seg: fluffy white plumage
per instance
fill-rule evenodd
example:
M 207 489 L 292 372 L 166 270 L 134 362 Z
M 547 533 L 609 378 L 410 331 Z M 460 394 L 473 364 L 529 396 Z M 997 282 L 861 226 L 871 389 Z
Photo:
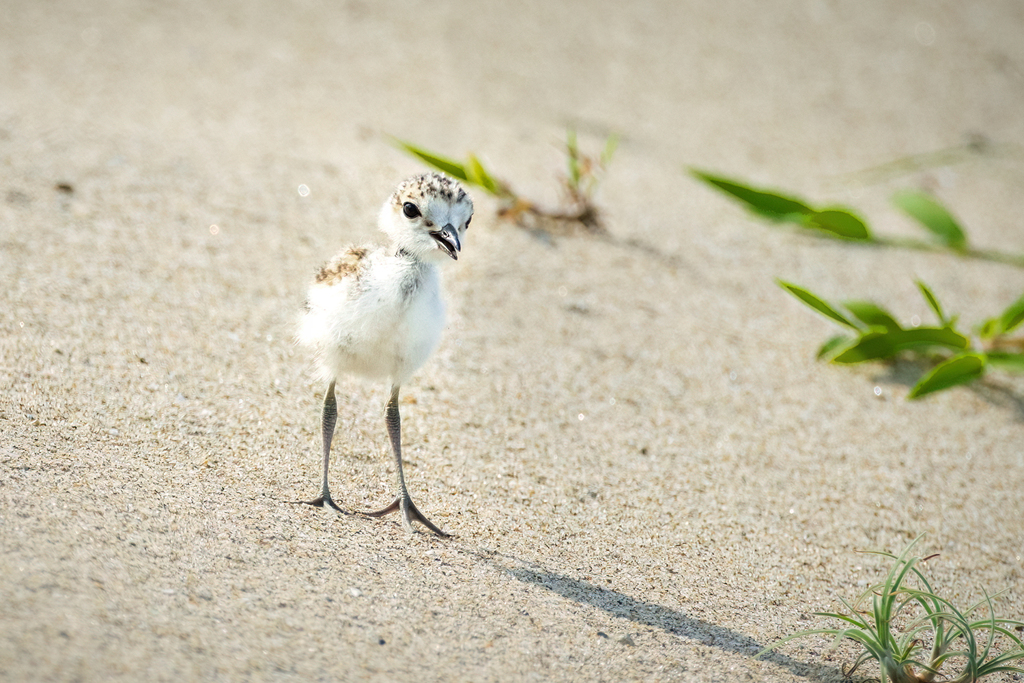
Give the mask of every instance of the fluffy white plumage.
M 383 206 L 378 225 L 392 240 L 387 249 L 349 248 L 323 267 L 308 292 L 308 310 L 300 325 L 299 340 L 316 351 L 324 378 L 330 380 L 347 373 L 391 381 L 392 385 L 403 385 L 433 352 L 440 340 L 445 317 L 438 266 L 457 255 L 473 210 L 472 201 L 456 182 L 438 174 L 425 174 L 402 183 Z M 417 215 L 406 216 L 408 204 L 415 206 Z M 447 225 L 454 235 L 440 236 Z
M 404 384 L 437 347 L 444 325 L 445 306 L 442 299 L 437 267 L 378 252 L 368 253 L 360 264 L 362 272 L 357 280 L 353 275 L 331 285 L 315 284 L 309 289 L 308 310 L 300 329 L 300 341 L 315 349 L 324 379 L 330 380 L 346 373 L 377 379 L 388 379 L 393 384 Z M 405 291 L 409 283 L 415 285 L 412 292 Z
M 396 464 L 399 493 L 389 506 L 367 515 L 379 517 L 399 510 L 408 529 L 415 520 L 440 536 L 447 536 L 415 507 L 407 489 L 402 468 L 399 389 L 435 350 L 443 331 L 445 314 L 438 267 L 449 259 L 457 260 L 461 243 L 473 214 L 472 201 L 456 181 L 434 172 L 403 181 L 383 206 L 378 225 L 392 240 L 388 248 L 350 247 L 331 260 L 318 273 L 309 290 L 306 313 L 299 328 L 299 340 L 315 350 L 327 385 L 322 412 L 323 446 L 322 494 L 314 500 L 300 502 L 342 510 L 331 498 L 328 478 L 330 453 L 337 415 L 335 388 L 337 376 L 347 373 L 390 380 L 392 393 L 385 409 L 385 421 Z

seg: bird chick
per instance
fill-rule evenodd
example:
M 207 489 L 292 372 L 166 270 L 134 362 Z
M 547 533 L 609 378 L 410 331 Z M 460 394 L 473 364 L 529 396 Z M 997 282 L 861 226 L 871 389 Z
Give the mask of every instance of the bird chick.
M 440 536 L 448 536 L 417 510 L 407 490 L 402 465 L 399 389 L 437 348 L 446 321 L 438 267 L 450 260 L 457 260 L 473 213 L 473 202 L 457 181 L 438 173 L 426 173 L 402 182 L 382 207 L 378 226 L 392 241 L 387 248 L 348 247 L 321 268 L 309 289 L 306 312 L 299 327 L 299 341 L 314 350 L 324 379 L 328 384 L 322 408 L 323 464 L 322 494 L 316 499 L 302 502 L 342 510 L 330 496 L 328 477 L 330 449 L 337 417 L 335 386 L 340 375 L 349 374 L 390 381 L 391 391 L 385 410 L 385 422 L 396 463 L 398 492 L 393 502 L 379 511 L 363 513 L 377 517 L 399 510 L 408 529 L 416 520 Z

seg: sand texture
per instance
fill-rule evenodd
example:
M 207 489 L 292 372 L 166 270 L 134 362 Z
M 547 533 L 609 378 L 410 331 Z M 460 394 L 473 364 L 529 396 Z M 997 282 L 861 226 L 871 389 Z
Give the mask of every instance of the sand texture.
M 885 564 L 859 549 L 898 550 L 920 533 L 934 586 L 963 604 L 1000 589 L 999 611 L 1024 618 L 1024 377 L 994 372 L 982 384 L 906 401 L 922 370 L 910 363 L 841 367 L 814 360 L 817 347 L 838 329 L 775 286 L 775 277 L 799 283 L 834 301 L 871 298 L 903 319 L 932 319 L 913 282 L 922 278 L 968 326 L 1000 311 L 1024 292 L 1024 269 L 936 252 L 866 247 L 811 237 L 762 223 L 685 173 L 691 165 L 858 209 L 880 234 L 924 237 L 888 200 L 897 188 L 926 188 L 956 212 L 977 247 L 1024 253 L 1024 2 L 1007 0 L 964 3 L 804 0 L 759 3 L 649 2 L 134 2 L 6 0 L 0 15 L 0 681 L 839 681 L 856 650 L 801 640 L 760 661 L 751 655 L 787 634 L 829 623 L 815 615 L 880 579 Z M 460 259 L 444 271 L 450 317 L 440 349 L 402 391 L 408 479 L 418 506 L 454 539 L 407 533 L 394 516 L 377 520 L 288 504 L 317 494 L 320 479 L 319 402 L 324 388 L 293 335 L 315 268 L 346 244 L 375 241 L 378 208 L 398 181 L 425 168 L 387 143 L 390 134 L 460 158 L 471 151 L 525 196 L 556 206 L 565 130 L 571 125 L 590 152 L 615 132 L 622 141 L 597 196 L 611 239 L 535 235 L 497 218 L 497 202 L 473 188 L 477 211 Z M 331 489 L 346 510 L 368 510 L 391 501 L 394 475 L 382 417 L 388 387 L 348 378 L 341 381 Z M 944 160 L 861 173 L 884 163 L 953 148 Z

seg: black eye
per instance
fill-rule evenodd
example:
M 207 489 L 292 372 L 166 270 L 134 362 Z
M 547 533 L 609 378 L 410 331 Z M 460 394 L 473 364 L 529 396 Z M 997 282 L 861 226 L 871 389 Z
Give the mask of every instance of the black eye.
M 421 214 L 417 206 L 410 202 L 405 202 L 403 205 L 403 213 L 407 218 L 412 219 L 419 217 Z
M 472 219 L 472 214 L 467 220 L 465 224 L 464 229 L 468 229 L 469 226 Z

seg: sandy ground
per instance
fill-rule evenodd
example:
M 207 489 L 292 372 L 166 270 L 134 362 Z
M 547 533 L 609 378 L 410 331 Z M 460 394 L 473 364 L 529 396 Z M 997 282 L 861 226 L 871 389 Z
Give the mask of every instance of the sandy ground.
M 887 202 L 897 187 L 929 187 L 960 216 L 977 246 L 1024 252 L 1024 160 L 995 153 L 884 177 L 847 175 L 900 157 L 963 145 L 972 137 L 1024 146 L 1024 5 L 1017 0 L 959 3 L 912 2 L 622 3 L 119 2 L 7 0 L 0 10 L 0 674 L 4 681 L 339 680 L 410 681 L 837 680 L 854 651 L 807 639 L 761 661 L 751 654 L 790 632 L 828 623 L 812 615 L 879 578 L 883 564 L 857 549 L 899 549 L 921 532 L 935 586 L 965 602 L 1002 587 L 1001 612 L 1024 617 L 1024 381 L 1004 375 L 913 403 L 904 398 L 920 371 L 909 365 L 838 368 L 814 361 L 816 346 L 836 331 L 774 286 L 775 276 L 798 282 L 832 299 L 871 298 L 909 318 L 929 315 L 913 284 L 921 277 L 969 324 L 1000 310 L 1024 291 L 1024 270 L 938 254 L 866 248 L 808 238 L 765 226 L 684 174 L 692 165 L 858 207 L 881 234 L 918 234 Z M 622 143 L 598 196 L 616 243 L 576 237 L 545 241 L 496 219 L 494 201 L 475 191 L 477 213 L 461 259 L 445 271 L 451 319 L 441 348 L 404 392 L 407 474 L 420 507 L 455 539 L 408 534 L 394 517 L 372 520 L 287 504 L 316 494 L 319 478 L 319 386 L 306 355 L 292 341 L 306 286 L 316 266 L 344 244 L 374 239 L 377 208 L 399 180 L 423 168 L 386 144 L 387 133 L 457 156 L 474 151 L 525 195 L 554 203 L 562 160 L 559 143 L 570 124 L 592 151 L 613 131 Z M 394 481 L 381 414 L 387 388 L 348 379 L 341 383 L 332 490 L 353 511 L 390 501 Z

